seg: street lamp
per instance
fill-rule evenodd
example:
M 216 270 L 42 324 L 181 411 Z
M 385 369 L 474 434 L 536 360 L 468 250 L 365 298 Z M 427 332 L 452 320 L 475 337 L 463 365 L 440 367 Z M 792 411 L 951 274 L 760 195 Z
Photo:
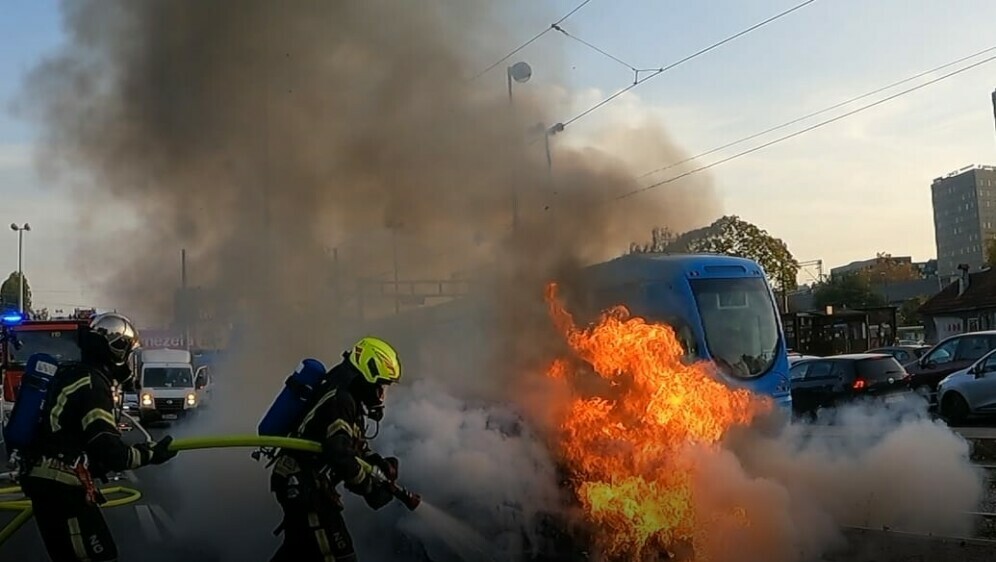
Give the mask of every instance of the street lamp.
M 20 226 L 13 222 L 10 226 L 12 230 L 18 233 L 18 266 L 19 288 L 19 311 L 23 316 L 24 312 L 24 278 L 22 265 L 23 247 L 23 232 L 32 230 L 27 222 Z
M 508 96 L 510 109 L 514 105 L 512 91 L 513 80 L 517 83 L 523 83 L 528 82 L 532 75 L 532 69 L 528 63 L 520 61 L 506 68 Z M 513 183 L 512 192 L 512 213 L 513 231 L 517 231 L 519 220 L 519 207 L 517 188 Z
M 531 66 L 524 62 L 517 62 L 514 65 L 507 67 L 507 85 L 508 89 L 509 103 L 512 104 L 512 84 L 513 80 L 518 83 L 525 83 L 532 77 L 532 71 Z

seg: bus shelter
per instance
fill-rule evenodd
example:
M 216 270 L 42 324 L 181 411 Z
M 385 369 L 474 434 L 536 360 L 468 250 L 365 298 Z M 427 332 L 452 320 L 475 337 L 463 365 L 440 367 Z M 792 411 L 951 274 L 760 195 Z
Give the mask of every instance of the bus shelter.
M 894 344 L 897 339 L 896 307 L 879 307 L 860 310 L 853 309 L 801 312 L 782 314 L 783 327 L 788 348 L 792 351 L 807 355 L 826 356 L 861 352 L 880 347 Z

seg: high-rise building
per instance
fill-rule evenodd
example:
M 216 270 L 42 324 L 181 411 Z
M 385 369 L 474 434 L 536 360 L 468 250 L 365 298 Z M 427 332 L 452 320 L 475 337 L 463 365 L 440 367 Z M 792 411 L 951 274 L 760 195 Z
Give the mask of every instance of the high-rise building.
M 971 271 L 976 271 L 986 264 L 986 245 L 996 236 L 996 166 L 970 166 L 934 180 L 932 184 L 932 195 L 938 275 L 944 277 L 957 275 L 959 264 L 967 264 Z

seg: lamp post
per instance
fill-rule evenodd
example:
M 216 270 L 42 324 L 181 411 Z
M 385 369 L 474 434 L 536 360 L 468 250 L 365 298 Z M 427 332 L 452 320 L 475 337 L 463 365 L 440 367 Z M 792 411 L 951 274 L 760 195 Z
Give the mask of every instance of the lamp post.
M 510 105 L 513 103 L 512 88 L 513 80 L 518 83 L 523 83 L 528 82 L 532 75 L 532 70 L 529 64 L 524 62 L 517 62 L 514 65 L 507 67 L 507 84 L 509 101 Z
M 30 231 L 31 229 L 27 222 L 20 226 L 13 222 L 10 226 L 12 230 L 18 233 L 18 266 L 19 288 L 19 302 L 18 306 L 19 313 L 24 314 L 24 279 L 22 263 L 23 265 L 23 235 L 25 231 Z
M 532 70 L 529 64 L 521 61 L 506 68 L 508 96 L 510 108 L 514 108 L 513 97 L 513 81 L 517 83 L 523 83 L 528 82 L 532 75 Z M 513 231 L 518 231 L 519 215 L 519 206 L 517 185 L 513 181 L 512 192 L 512 221 Z

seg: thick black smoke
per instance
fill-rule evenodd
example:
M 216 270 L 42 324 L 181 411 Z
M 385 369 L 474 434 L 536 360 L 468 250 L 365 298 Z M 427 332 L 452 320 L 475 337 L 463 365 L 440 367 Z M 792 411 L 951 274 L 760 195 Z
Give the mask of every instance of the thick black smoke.
M 652 154 L 658 163 L 683 159 L 652 123 L 631 137 L 639 141 L 575 150 L 554 147 L 552 175 L 540 142 L 528 132 L 537 123 L 557 122 L 542 97 L 521 88 L 513 110 L 505 96 L 503 68 L 474 81 L 479 62 L 503 51 L 519 39 L 504 37 L 502 12 L 485 0 L 457 0 L 344 2 L 320 0 L 67 0 L 62 4 L 68 43 L 31 72 L 20 107 L 42 126 L 42 171 L 65 187 L 81 208 L 77 266 L 113 302 L 148 326 L 169 322 L 181 248 L 188 250 L 190 283 L 210 289 L 214 323 L 240 332 L 220 381 L 217 410 L 189 428 L 191 432 L 250 431 L 287 373 L 304 354 L 332 362 L 363 328 L 359 317 L 393 312 L 393 301 L 357 298 L 358 287 L 377 292 L 394 270 L 403 279 L 444 279 L 456 274 L 491 280 L 489 310 L 468 322 L 503 353 L 485 356 L 440 341 L 432 354 L 416 349 L 406 375 L 429 380 L 420 390 L 402 385 L 391 397 L 399 403 L 382 439 L 413 459 L 406 464 L 412 484 L 433 494 L 450 478 L 438 461 L 410 449 L 414 442 L 442 457 L 466 453 L 458 481 L 469 496 L 452 507 L 468 517 L 494 508 L 499 498 L 520 510 L 554 495 L 551 462 L 528 431 L 513 433 L 477 421 L 517 415 L 496 401 L 524 391 L 511 383 L 519 373 L 517 352 L 539 350 L 535 326 L 543 325 L 542 282 L 577 263 L 617 254 L 658 224 L 680 229 L 707 221 L 714 205 L 707 179 L 693 179 L 662 194 L 612 203 L 613 196 L 640 186 L 630 169 L 610 152 Z M 233 559 L 273 544 L 270 522 L 225 518 L 222 513 L 271 513 L 253 503 L 265 494 L 263 472 L 241 455 L 179 458 L 176 470 L 196 471 L 197 481 L 184 488 L 190 512 L 183 519 L 232 549 Z M 491 535 L 509 530 L 493 513 L 479 521 Z M 466 445 L 493 441 L 505 444 L 467 454 Z M 421 326 L 406 324 L 396 341 L 405 343 Z M 519 227 L 511 237 L 513 195 L 518 199 Z M 489 463 L 509 469 L 497 480 L 484 469 Z M 262 527 L 244 541 L 246 521 Z M 464 401 L 470 396 L 492 402 L 473 407 Z M 516 525 L 530 525 L 527 512 Z

